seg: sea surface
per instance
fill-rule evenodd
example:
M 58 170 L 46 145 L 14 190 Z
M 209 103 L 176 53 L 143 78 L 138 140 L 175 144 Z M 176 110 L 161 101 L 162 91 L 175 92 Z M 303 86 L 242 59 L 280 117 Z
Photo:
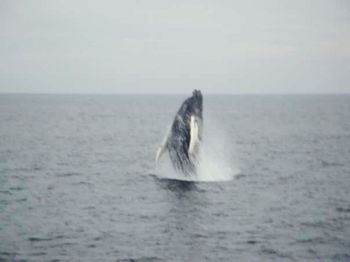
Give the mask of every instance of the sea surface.
M 261 261 L 350 261 L 350 95 L 315 95 L 208 96 L 204 95 L 204 129 L 210 131 L 202 141 L 221 141 L 221 147 L 207 146 L 207 153 L 212 148 L 219 151 L 206 158 L 204 169 L 213 162 L 217 168 L 207 170 L 204 178 L 193 181 L 183 181 L 165 178 L 167 171 L 158 172 L 155 166 L 155 154 L 185 95 L 172 96 L 84 95 L 0 95 L 0 261 Z

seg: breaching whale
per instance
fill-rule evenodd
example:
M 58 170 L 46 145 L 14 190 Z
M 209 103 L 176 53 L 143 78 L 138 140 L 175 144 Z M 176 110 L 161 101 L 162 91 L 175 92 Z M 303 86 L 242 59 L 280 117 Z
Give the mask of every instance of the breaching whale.
M 182 104 L 180 108 L 176 114 L 170 130 L 168 134 L 163 141 L 157 152 L 156 159 L 157 164 L 162 155 L 167 151 L 174 168 L 184 174 L 188 175 L 196 173 L 196 166 L 198 162 L 198 157 L 200 146 L 202 139 L 202 134 L 203 118 L 202 114 L 203 106 L 203 98 L 200 90 L 194 90 L 191 97 L 187 98 Z

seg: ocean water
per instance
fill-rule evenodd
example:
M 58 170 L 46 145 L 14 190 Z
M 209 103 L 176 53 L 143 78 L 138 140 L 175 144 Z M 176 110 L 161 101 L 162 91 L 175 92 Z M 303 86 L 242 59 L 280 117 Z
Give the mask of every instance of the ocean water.
M 154 161 L 156 151 L 184 96 L 52 95 L 0 95 L 0 261 L 350 261 L 350 96 L 208 96 L 204 95 L 204 140 L 205 154 L 200 176 L 192 181 L 183 181 L 165 178 L 172 168 L 157 170 Z

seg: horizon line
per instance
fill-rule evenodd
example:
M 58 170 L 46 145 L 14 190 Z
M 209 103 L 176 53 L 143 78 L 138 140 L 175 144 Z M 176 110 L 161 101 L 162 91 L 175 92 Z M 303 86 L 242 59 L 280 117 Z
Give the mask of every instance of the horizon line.
M 0 95 L 122 95 L 137 96 L 158 95 L 162 96 L 183 95 L 187 95 L 190 93 L 134 93 L 106 93 L 84 92 L 78 92 L 74 93 L 64 92 L 54 92 L 50 93 L 40 92 L 0 92 Z M 338 93 L 325 92 L 323 93 L 215 93 L 209 92 L 211 93 L 203 93 L 206 95 L 220 96 L 224 95 L 233 96 L 238 96 L 242 95 L 246 96 L 255 95 L 287 95 L 285 96 L 292 95 L 350 95 L 350 92 Z

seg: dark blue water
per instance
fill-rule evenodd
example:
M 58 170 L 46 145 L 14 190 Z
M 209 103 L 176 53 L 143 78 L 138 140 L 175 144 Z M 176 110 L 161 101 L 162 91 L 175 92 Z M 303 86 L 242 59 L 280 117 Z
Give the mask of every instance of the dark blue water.
M 350 96 L 208 96 L 204 95 L 204 126 L 214 122 L 225 135 L 225 148 L 230 150 L 229 163 L 240 172 L 230 181 L 212 182 L 184 182 L 157 178 L 154 174 L 154 159 L 157 148 L 165 133 L 167 127 L 185 96 L 0 95 L 0 261 L 350 261 Z

